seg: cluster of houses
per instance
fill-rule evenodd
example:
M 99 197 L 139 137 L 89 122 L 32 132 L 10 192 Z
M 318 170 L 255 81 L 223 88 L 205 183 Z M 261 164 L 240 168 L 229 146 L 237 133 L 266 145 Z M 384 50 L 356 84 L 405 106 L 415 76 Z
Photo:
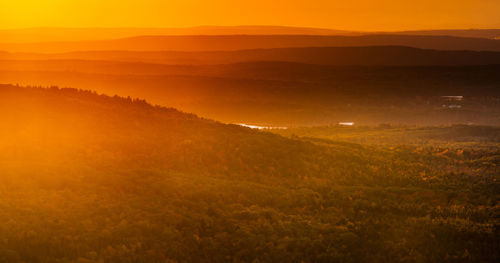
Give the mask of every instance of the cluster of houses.
M 441 96 L 441 97 L 445 103 L 442 104 L 442 107 L 445 108 L 454 109 L 458 109 L 462 108 L 462 105 L 458 104 L 458 102 L 462 101 L 464 97 L 462 96 Z

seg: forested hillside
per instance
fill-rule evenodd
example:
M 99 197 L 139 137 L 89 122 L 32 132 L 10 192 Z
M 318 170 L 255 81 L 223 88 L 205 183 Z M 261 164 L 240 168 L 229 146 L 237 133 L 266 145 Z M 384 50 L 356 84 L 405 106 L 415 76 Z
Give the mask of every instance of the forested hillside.
M 392 147 L 366 145 L 320 138 L 286 135 L 286 137 L 204 119 L 169 108 L 153 106 L 142 100 L 107 96 L 75 89 L 41 88 L 0 85 L 0 221 L 0 262 L 464 262 L 496 262 L 499 258 L 498 147 L 472 149 L 451 147 L 445 152 L 434 145 L 419 150 L 411 144 Z
M 442 126 L 411 126 L 383 124 L 376 126 L 344 127 L 338 125 L 310 127 L 300 127 L 283 130 L 272 130 L 287 137 L 294 136 L 313 138 L 318 138 L 355 143 L 360 143 L 373 145 L 394 146 L 404 145 L 421 146 L 441 146 L 450 145 L 456 147 L 465 147 L 486 146 L 495 147 L 500 141 L 500 127 L 494 126 L 460 125 Z

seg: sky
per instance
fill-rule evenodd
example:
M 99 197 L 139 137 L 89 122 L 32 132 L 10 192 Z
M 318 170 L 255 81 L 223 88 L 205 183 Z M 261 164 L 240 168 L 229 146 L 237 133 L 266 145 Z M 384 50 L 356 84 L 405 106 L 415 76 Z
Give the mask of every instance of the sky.
M 500 28 L 500 0 L 297 0 L 213 0 L 209 1 L 195 0 L 0 0 L 0 29 L 8 29 L 38 27 L 187 27 L 203 25 L 219 25 L 223 26 L 240 25 L 274 25 L 316 27 L 347 30 L 370 31 L 383 31 L 429 29 L 476 28 Z

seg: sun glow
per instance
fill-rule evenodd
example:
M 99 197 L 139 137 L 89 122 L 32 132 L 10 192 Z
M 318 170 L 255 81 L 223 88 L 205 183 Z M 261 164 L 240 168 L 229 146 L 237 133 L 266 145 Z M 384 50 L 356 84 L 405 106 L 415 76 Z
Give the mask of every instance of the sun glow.
M 202 1 L 198 0 L 169 1 L 151 0 L 129 0 L 125 1 L 113 0 L 104 1 L 96 0 L 78 0 L 74 1 L 56 0 L 2 0 L 0 4 L 0 29 L 14 28 L 55 26 L 60 27 L 183 27 L 201 25 L 229 25 L 256 24 L 322 27 L 353 30 L 402 30 L 415 29 L 473 27 L 481 28 L 500 26 L 497 12 L 500 8 L 500 2 L 491 0 L 471 1 L 467 0 L 419 1 L 367 0 L 353 1 L 334 1 L 328 0 L 306 1 L 287 1 L 245 0 L 236 2 L 227 0 Z

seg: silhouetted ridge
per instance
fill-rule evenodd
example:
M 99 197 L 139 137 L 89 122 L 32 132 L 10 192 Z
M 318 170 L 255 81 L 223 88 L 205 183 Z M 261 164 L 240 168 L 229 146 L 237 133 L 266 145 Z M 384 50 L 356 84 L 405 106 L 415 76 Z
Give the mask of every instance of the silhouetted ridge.
M 10 43 L 48 41 L 46 42 L 59 41 L 71 41 L 94 40 L 113 39 L 129 37 L 141 35 L 331 35 L 354 36 L 377 34 L 400 35 L 418 35 L 467 37 L 484 38 L 495 38 L 500 36 L 500 29 L 478 29 L 424 30 L 386 32 L 367 32 L 338 30 L 322 28 L 279 26 L 246 25 L 241 26 L 201 26 L 185 28 L 81 28 L 56 28 L 46 27 L 19 29 L 0 30 L 0 39 L 4 42 Z
M 423 49 L 401 46 L 368 46 L 364 47 L 315 47 L 291 48 L 254 49 L 230 51 L 189 52 L 157 51 L 88 51 L 53 54 L 38 54 L 6 53 L 0 54 L 0 59 L 9 60 L 41 60 L 70 59 L 93 60 L 104 60 L 128 62 L 141 62 L 146 63 L 187 65 L 206 64 L 222 64 L 261 61 L 275 61 L 330 65 L 387 66 L 401 66 L 472 65 L 500 64 L 500 52 L 482 51 L 459 51 Z
M 286 35 L 219 35 L 215 36 L 203 35 L 171 36 L 140 36 L 120 39 L 95 41 L 56 42 L 36 43 L 0 43 L 0 50 L 15 52 L 35 52 L 50 53 L 80 51 L 87 50 L 91 51 L 100 50 L 158 51 L 221 51 L 266 48 L 329 47 L 354 46 L 406 46 L 425 49 L 454 50 L 500 51 L 500 41 L 492 39 L 443 36 L 386 35 L 345 36 Z

